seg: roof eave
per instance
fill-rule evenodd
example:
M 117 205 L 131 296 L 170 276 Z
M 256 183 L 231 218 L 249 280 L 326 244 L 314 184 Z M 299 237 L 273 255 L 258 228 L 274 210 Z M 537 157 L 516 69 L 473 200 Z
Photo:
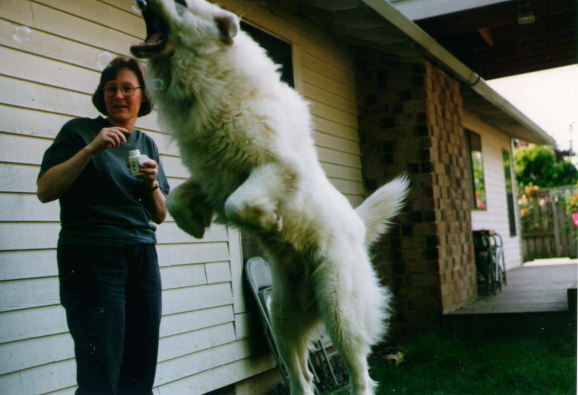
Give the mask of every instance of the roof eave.
M 524 114 L 495 91 L 477 74 L 454 56 L 418 26 L 407 18 L 393 6 L 385 0 L 360 0 L 368 6 L 423 48 L 425 52 L 439 63 L 444 65 L 447 70 L 463 82 L 464 87 L 473 91 L 485 100 L 489 108 L 481 109 L 479 103 L 469 103 L 467 94 L 464 98 L 464 106 L 481 117 L 500 130 L 510 136 L 524 141 L 544 145 L 552 145 L 556 144 L 555 140 Z M 489 120 L 484 116 L 493 109 L 499 110 L 508 117 L 502 120 L 498 119 Z

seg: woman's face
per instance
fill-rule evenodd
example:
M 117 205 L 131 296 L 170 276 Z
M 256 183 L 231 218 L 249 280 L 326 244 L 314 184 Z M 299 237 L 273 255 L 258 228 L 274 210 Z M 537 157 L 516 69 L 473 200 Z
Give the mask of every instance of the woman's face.
M 108 115 L 107 119 L 112 125 L 126 127 L 127 125 L 132 127 L 136 122 L 141 104 L 145 99 L 137 76 L 134 71 L 127 68 L 123 68 L 118 70 L 115 80 L 108 80 L 104 85 L 104 99 Z M 131 96 L 127 96 L 127 88 L 131 87 L 136 88 Z M 116 87 L 116 92 L 111 96 L 114 87 Z

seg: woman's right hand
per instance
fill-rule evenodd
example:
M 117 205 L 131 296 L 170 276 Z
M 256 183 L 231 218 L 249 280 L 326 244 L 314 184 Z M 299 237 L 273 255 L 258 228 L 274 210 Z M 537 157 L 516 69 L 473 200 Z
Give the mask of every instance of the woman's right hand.
M 110 148 L 117 148 L 123 143 L 127 142 L 125 134 L 131 133 L 126 129 L 121 127 L 114 126 L 101 129 L 97 136 L 94 139 L 87 147 L 87 148 L 91 153 L 95 154 Z
M 66 161 L 47 170 L 37 182 L 37 195 L 40 201 L 44 203 L 58 199 L 67 191 L 88 163 L 94 154 L 113 147 L 119 147 L 121 143 L 126 143 L 125 133 L 130 133 L 126 128 L 112 126 L 114 127 L 102 128 L 92 142 L 79 151 L 72 157 Z

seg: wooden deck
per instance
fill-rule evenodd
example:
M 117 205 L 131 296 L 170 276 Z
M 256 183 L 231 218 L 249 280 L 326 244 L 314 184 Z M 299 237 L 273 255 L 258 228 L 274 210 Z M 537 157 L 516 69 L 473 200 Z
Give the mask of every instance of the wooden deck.
M 443 321 L 444 332 L 449 335 L 457 334 L 502 336 L 507 335 L 526 335 L 532 333 L 548 331 L 563 331 L 563 333 L 575 333 L 577 324 L 576 315 L 576 288 L 578 272 L 578 260 L 559 259 L 555 260 L 537 260 L 507 272 L 507 283 L 497 295 L 481 296 L 476 300 L 444 316 Z
M 547 260 L 536 260 L 507 272 L 507 285 L 502 286 L 502 292 L 498 291 L 495 295 L 482 296 L 473 302 L 449 314 L 486 314 L 559 312 L 568 311 L 568 289 L 576 287 L 578 275 L 578 260 L 562 259 L 549 259 Z

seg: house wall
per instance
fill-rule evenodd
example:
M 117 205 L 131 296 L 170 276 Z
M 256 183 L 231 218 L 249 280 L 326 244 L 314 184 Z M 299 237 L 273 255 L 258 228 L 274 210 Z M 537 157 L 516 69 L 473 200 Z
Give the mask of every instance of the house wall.
M 59 229 L 59 203 L 40 204 L 35 195 L 37 174 L 43 153 L 64 123 L 74 117 L 96 117 L 90 98 L 99 78 L 98 55 L 105 51 L 126 56 L 130 45 L 140 41 L 145 34 L 143 21 L 130 0 L 2 0 L 0 18 L 0 170 L 3 177 L 0 196 L 0 394 L 30 394 L 52 392 L 73 393 L 75 384 L 75 368 L 73 346 L 59 299 L 55 248 Z M 203 240 L 195 240 L 178 229 L 170 217 L 157 231 L 159 260 L 163 282 L 163 315 L 155 393 L 204 393 L 268 371 L 276 365 L 266 348 L 256 316 L 247 306 L 243 286 L 240 238 L 236 230 L 213 226 Z M 323 166 L 331 180 L 354 205 L 360 203 L 363 193 L 353 74 L 349 52 L 327 36 L 288 14 L 271 15 L 250 1 L 224 1 L 231 9 L 242 13 L 247 21 L 293 43 L 297 89 L 311 102 L 315 125 L 314 136 Z M 166 133 L 158 126 L 154 113 L 139 120 L 136 126 L 153 137 L 160 149 L 162 161 L 172 188 L 180 184 L 188 175 Z M 25 43 L 12 38 L 15 28 L 24 25 L 33 30 Z
M 506 184 L 502 154 L 502 150 L 507 150 L 510 154 L 511 161 L 513 161 L 513 155 L 510 137 L 486 123 L 478 117 L 466 112 L 464 118 L 464 127 L 480 135 L 482 143 L 482 153 L 484 168 L 484 174 L 486 190 L 487 206 L 486 210 L 472 210 L 471 215 L 472 226 L 473 230 L 494 230 L 502 237 L 504 246 L 504 256 L 507 270 L 520 266 L 522 262 L 522 257 L 519 218 L 519 211 L 515 200 L 515 210 L 517 232 L 516 236 L 510 236 L 510 231 L 508 217 L 508 209 L 506 195 Z M 513 174 L 511 180 L 515 183 L 515 178 Z M 516 187 L 514 183 L 513 188 L 516 192 Z

